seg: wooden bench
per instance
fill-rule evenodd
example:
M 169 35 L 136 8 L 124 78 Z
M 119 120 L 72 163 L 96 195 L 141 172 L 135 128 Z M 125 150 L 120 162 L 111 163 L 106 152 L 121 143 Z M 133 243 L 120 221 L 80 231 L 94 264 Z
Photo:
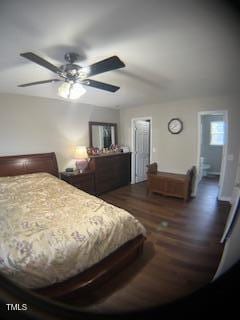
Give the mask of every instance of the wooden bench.
M 147 193 L 153 192 L 168 196 L 178 197 L 179 198 L 183 198 L 186 202 L 190 198 L 192 191 L 193 182 L 195 177 L 196 171 L 195 165 L 189 170 L 188 170 L 186 174 L 179 174 L 163 172 L 159 172 L 157 169 L 157 163 L 153 163 L 148 166 L 147 177 L 148 175 L 147 186 Z

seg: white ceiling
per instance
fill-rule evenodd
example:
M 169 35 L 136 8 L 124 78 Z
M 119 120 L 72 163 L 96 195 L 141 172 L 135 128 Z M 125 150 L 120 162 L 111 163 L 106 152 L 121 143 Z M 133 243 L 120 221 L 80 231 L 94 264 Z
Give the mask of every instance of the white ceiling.
M 64 63 L 63 55 L 67 52 L 72 51 L 80 53 L 83 58 L 79 65 L 87 65 L 116 54 L 126 64 L 126 68 L 117 71 L 113 71 L 93 77 L 93 79 L 120 86 L 120 90 L 114 94 L 87 87 L 87 93 L 77 101 L 100 106 L 115 107 L 125 107 L 156 103 L 166 100 L 201 96 L 233 94 L 239 92 L 239 59 L 240 55 L 239 42 L 239 26 L 237 25 L 235 13 L 227 7 L 220 5 L 221 1 L 147 0 L 75 0 L 40 0 L 0 0 L 0 38 L 1 42 L 0 63 L 0 92 L 4 92 L 59 99 L 57 92 L 58 84 L 47 84 L 25 88 L 17 88 L 18 84 L 54 78 L 55 76 L 52 72 L 19 56 L 23 52 L 31 51 L 47 59 L 58 66 Z

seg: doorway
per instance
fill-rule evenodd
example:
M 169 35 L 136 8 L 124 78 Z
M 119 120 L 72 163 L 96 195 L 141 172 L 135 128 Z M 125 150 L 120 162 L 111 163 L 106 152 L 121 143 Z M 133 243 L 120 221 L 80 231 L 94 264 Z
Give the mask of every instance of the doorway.
M 218 192 L 217 198 L 220 200 L 224 200 L 222 196 L 223 181 L 225 172 L 227 151 L 227 134 L 228 122 L 227 111 L 211 111 L 207 112 L 198 112 L 198 160 L 197 158 L 198 175 L 195 184 L 195 194 L 196 196 L 198 185 L 201 183 L 215 182 Z
M 152 132 L 152 118 L 149 117 L 145 118 L 138 118 L 132 119 L 132 183 L 136 183 L 144 181 L 147 179 L 147 166 L 151 161 L 151 154 Z

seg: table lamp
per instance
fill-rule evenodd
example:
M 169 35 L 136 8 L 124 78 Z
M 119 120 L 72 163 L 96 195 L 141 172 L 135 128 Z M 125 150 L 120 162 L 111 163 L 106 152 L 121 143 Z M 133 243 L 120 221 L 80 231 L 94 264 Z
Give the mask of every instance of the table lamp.
M 77 146 L 75 150 L 75 154 L 74 158 L 76 159 L 76 169 L 81 173 L 85 170 L 88 164 L 88 159 L 87 148 L 84 146 Z

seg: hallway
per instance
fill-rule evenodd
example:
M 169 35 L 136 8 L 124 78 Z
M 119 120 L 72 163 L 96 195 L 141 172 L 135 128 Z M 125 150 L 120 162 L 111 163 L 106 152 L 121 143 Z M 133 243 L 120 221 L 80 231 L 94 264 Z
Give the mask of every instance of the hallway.
M 215 214 L 215 210 L 221 202 L 220 203 L 217 199 L 219 190 L 219 185 L 218 187 L 219 181 L 219 176 L 206 176 L 208 177 L 203 177 L 198 186 L 198 190 L 196 199 L 193 200 L 198 201 L 203 201 L 204 203 L 208 208 L 211 215 Z

